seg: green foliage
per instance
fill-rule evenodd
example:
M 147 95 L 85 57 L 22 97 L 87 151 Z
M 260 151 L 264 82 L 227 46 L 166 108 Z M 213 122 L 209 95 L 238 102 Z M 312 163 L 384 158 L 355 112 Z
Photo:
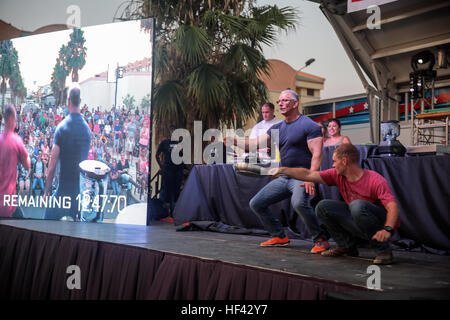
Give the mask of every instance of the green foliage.
M 8 84 L 11 91 L 11 97 L 14 102 L 15 97 L 24 98 L 26 95 L 26 89 L 24 85 L 20 70 L 20 64 L 18 58 L 18 53 L 16 49 L 15 49 L 11 40 L 6 40 L 4 41 L 0 41 L 0 81 L 1 79 L 0 88 L 0 93 L 2 94 L 1 109 L 2 111 L 5 104 L 5 95 L 7 90 Z
M 84 46 L 85 41 L 84 37 L 84 33 L 81 29 L 75 28 L 70 35 L 70 40 L 67 45 L 66 60 L 67 67 L 71 70 L 72 74 L 72 82 L 78 82 L 78 70 L 82 69 L 86 62 L 87 50 Z
M 140 106 L 144 112 L 145 111 L 150 110 L 151 106 L 151 96 L 152 95 L 148 94 L 142 98 Z
M 123 104 L 126 106 L 128 110 L 133 110 L 135 107 L 136 100 L 135 97 L 129 94 L 127 94 L 123 99 Z
M 70 35 L 70 39 L 67 44 L 62 45 L 59 51 L 59 54 L 54 67 L 51 80 L 51 86 L 57 104 L 63 104 L 65 97 L 65 88 L 66 80 L 70 73 L 72 73 L 72 82 L 78 82 L 78 71 L 83 68 L 86 62 L 87 50 L 84 46 L 85 41 L 84 36 L 84 32 L 80 29 L 74 28 L 72 33 Z
M 66 79 L 69 74 L 70 74 L 70 70 L 67 64 L 68 47 L 63 44 L 59 51 L 59 55 L 56 61 L 52 75 L 51 82 L 52 91 L 56 101 L 56 105 L 63 104 L 64 100 L 64 94 Z
M 274 6 L 266 6 L 256 7 L 252 0 L 163 0 L 145 0 L 142 15 L 156 17 L 156 32 L 154 56 L 155 64 L 154 120 L 160 132 L 157 139 L 165 135 L 165 130 L 169 124 L 174 124 L 178 127 L 192 128 L 194 120 L 204 121 L 203 129 L 219 128 L 223 125 L 237 127 L 241 127 L 259 108 L 267 100 L 267 91 L 265 85 L 259 78 L 262 74 L 268 74 L 268 62 L 262 51 L 262 45 L 274 46 L 280 31 L 289 31 L 295 29 L 297 22 L 297 11 L 291 7 L 281 8 Z M 142 24 L 142 29 L 147 29 L 151 26 Z

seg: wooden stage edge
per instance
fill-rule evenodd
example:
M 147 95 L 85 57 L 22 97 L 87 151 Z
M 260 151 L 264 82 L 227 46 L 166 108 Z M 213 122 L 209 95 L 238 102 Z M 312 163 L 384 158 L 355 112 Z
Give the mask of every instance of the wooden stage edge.
M 373 260 L 376 251 L 369 249 L 359 249 L 360 257 L 348 257 L 330 258 L 308 253 L 313 245 L 311 241 L 292 239 L 289 246 L 283 247 L 263 248 L 258 245 L 267 238 L 259 236 L 231 234 L 202 231 L 178 231 L 173 224 L 165 222 L 156 222 L 149 226 L 127 225 L 103 223 L 103 224 L 24 219 L 0 219 L 0 225 L 57 235 L 144 248 L 198 258 L 218 260 L 223 262 L 296 275 L 312 279 L 324 280 L 366 288 L 368 284 L 375 284 L 371 277 L 374 273 Z M 391 265 L 379 266 L 380 282 L 380 290 L 338 292 L 330 294 L 329 299 L 412 300 L 420 299 L 431 300 L 450 299 L 450 257 L 426 253 L 395 250 L 394 255 L 395 262 Z

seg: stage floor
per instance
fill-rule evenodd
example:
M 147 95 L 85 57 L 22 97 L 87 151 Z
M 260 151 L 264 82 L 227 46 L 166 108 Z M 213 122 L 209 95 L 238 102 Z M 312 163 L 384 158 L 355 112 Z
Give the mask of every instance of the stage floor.
M 18 228 L 59 235 L 138 247 L 220 261 L 300 275 L 317 279 L 323 279 L 366 287 L 368 278 L 374 273 L 370 269 L 375 253 L 372 249 L 360 249 L 360 257 L 350 257 L 328 258 L 308 253 L 313 242 L 293 239 L 288 247 L 263 248 L 258 245 L 267 238 L 257 236 L 229 234 L 204 231 L 176 231 L 177 227 L 168 222 L 158 222 L 150 226 L 84 223 L 64 221 L 24 220 L 1 219 L 0 224 Z M 424 253 L 398 251 L 394 251 L 395 264 L 380 267 L 380 280 L 381 290 L 377 290 L 334 293 L 329 298 L 342 299 L 450 299 L 450 257 Z

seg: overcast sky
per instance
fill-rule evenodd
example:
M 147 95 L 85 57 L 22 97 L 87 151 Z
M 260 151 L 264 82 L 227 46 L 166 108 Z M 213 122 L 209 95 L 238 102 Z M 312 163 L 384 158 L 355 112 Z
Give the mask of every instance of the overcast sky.
M 281 32 L 277 46 L 264 48 L 265 57 L 283 60 L 295 69 L 300 69 L 309 58 L 315 58 L 315 62 L 303 71 L 326 78 L 325 87 L 321 94 L 322 99 L 360 93 L 364 92 L 363 87 L 331 26 L 320 10 L 318 4 L 304 0 L 257 0 L 257 5 L 275 4 L 280 7 L 291 6 L 301 11 L 300 18 L 300 24 L 295 32 L 287 34 Z M 81 27 L 112 22 L 117 11 L 121 12 L 126 1 L 120 0 L 42 0 L 38 1 L 20 0 L 0 0 L 0 19 L 24 30 L 33 31 L 40 27 L 52 24 L 65 24 L 69 15 L 67 9 L 71 4 L 79 5 L 81 12 Z M 46 56 L 43 49 L 27 53 L 29 55 L 38 55 L 44 68 L 44 61 L 52 61 L 45 64 L 46 68 L 50 64 L 50 73 L 52 72 L 60 45 L 68 40 L 61 42 L 55 42 L 48 45 L 55 53 L 51 56 Z M 89 59 L 94 60 L 95 46 L 101 43 L 95 40 L 91 43 L 87 43 Z M 95 63 L 97 68 L 95 72 L 105 71 L 108 61 L 103 60 Z M 109 50 L 119 51 L 125 49 L 132 54 L 137 53 L 126 44 Z M 110 43 L 116 43 L 119 38 L 115 37 Z M 25 57 L 21 60 L 22 66 L 26 64 Z M 85 70 L 90 70 L 86 64 Z M 46 73 L 42 70 L 42 76 Z M 26 75 L 26 81 L 30 81 Z M 57 47 L 55 52 L 53 46 Z
M 281 33 L 278 45 L 264 48 L 265 57 L 283 60 L 297 70 L 302 67 L 308 59 L 314 58 L 315 62 L 301 71 L 311 73 L 326 79 L 324 89 L 321 93 L 321 98 L 324 99 L 360 93 L 364 93 L 365 91 L 350 61 L 330 24 L 319 8 L 319 5 L 310 1 L 300 0 L 258 0 L 257 4 L 275 4 L 280 7 L 290 6 L 297 8 L 300 12 L 300 24 L 295 32 L 291 32 L 287 34 Z
M 151 56 L 151 48 L 148 34 L 140 30 L 140 21 L 128 21 L 87 27 L 83 28 L 87 55 L 86 63 L 79 73 L 79 82 L 102 72 L 107 71 L 108 65 L 113 66 L 118 64 L 125 65 L 130 62 L 134 62 Z M 26 37 L 18 38 L 13 40 L 14 47 L 18 50 L 21 72 L 27 89 L 36 89 L 37 86 L 41 86 L 50 83 L 52 74 L 61 46 L 69 42 L 71 30 L 67 30 Z

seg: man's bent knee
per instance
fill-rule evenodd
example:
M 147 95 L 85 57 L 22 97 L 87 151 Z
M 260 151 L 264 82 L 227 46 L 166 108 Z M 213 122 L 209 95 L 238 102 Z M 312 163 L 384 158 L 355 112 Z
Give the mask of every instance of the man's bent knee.
M 370 203 L 364 200 L 359 199 L 352 201 L 349 205 L 349 209 L 353 217 L 354 216 L 358 216 L 363 212 L 364 212 L 367 207 L 369 204 Z
M 322 200 L 317 204 L 315 208 L 315 212 L 318 217 L 322 219 L 328 217 L 329 212 L 327 209 L 331 202 L 330 200 L 325 199 L 323 200 Z
M 257 213 L 258 212 L 263 209 L 264 209 L 260 202 L 256 197 L 254 197 L 250 200 L 249 205 L 253 212 Z

